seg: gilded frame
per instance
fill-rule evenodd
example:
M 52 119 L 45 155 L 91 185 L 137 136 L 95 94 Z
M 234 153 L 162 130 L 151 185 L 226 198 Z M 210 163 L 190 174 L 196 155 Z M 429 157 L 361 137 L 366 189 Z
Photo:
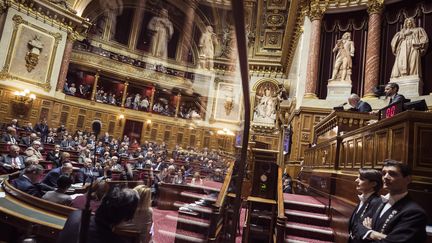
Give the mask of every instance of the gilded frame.
M 237 124 L 240 122 L 241 115 L 242 109 L 242 93 L 237 91 L 241 90 L 241 85 L 227 82 L 217 79 L 216 82 L 216 95 L 214 99 L 213 114 L 212 118 L 216 121 L 220 121 Z
M 9 47 L 4 65 L 0 74 L 0 79 L 14 79 L 42 87 L 46 91 L 51 90 L 51 81 L 54 63 L 56 57 L 58 46 L 63 37 L 60 32 L 51 32 L 39 26 L 33 24 L 23 19 L 23 17 L 19 15 L 14 15 L 12 19 L 14 23 L 13 30 Z M 24 31 L 31 31 L 34 33 L 40 34 L 46 40 L 50 40 L 49 45 L 46 61 L 46 66 L 39 65 L 39 68 L 46 69 L 43 73 L 43 78 L 38 79 L 34 79 L 21 75 L 18 73 L 14 73 L 15 70 L 11 68 L 12 64 L 15 64 L 16 59 L 20 57 L 16 48 L 23 46 L 23 43 L 19 43 L 22 39 Z M 46 55 L 47 51 L 45 49 L 43 55 Z

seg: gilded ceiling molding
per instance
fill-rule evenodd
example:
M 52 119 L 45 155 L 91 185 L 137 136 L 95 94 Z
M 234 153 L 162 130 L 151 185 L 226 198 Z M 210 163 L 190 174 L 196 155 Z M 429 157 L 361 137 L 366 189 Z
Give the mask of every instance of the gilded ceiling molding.
M 322 1 L 318 0 L 311 0 L 309 7 L 308 17 L 309 17 L 311 21 L 318 20 L 322 18 L 324 14 L 327 9 L 328 4 L 329 0 Z
M 367 4 L 367 10 L 370 15 L 373 14 L 377 14 L 381 12 L 383 8 L 384 4 L 384 0 L 369 0 Z

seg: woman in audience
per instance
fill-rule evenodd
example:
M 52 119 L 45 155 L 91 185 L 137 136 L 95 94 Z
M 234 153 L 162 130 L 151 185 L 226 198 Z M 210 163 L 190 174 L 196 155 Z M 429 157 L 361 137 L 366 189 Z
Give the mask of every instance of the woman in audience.
M 358 178 L 355 181 L 357 185 L 356 188 L 360 194 L 359 196 L 360 202 L 354 210 L 349 222 L 349 242 L 353 243 L 356 242 L 369 242 L 369 240 L 364 240 L 362 235 L 359 235 L 358 230 L 359 227 L 364 227 L 362 223 L 364 219 L 368 217 L 372 217 L 382 202 L 381 196 L 379 194 L 383 184 L 382 179 L 382 175 L 380 171 L 372 169 L 360 169 Z
M 152 242 L 153 228 L 153 218 L 152 220 L 153 211 L 151 207 L 151 189 L 143 185 L 139 185 L 134 188 L 137 192 L 140 198 L 137 209 L 132 220 L 123 224 L 118 228 L 123 229 L 134 229 L 140 231 L 140 243 L 145 243 Z
M 58 178 L 57 182 L 57 186 L 58 188 L 54 191 L 49 191 L 45 193 L 45 195 L 41 198 L 55 203 L 56 203 L 68 206 L 70 206 L 72 202 L 72 198 L 70 195 L 66 194 L 66 192 L 70 187 L 72 183 L 72 179 L 68 176 L 62 175 Z
M 199 171 L 195 172 L 191 181 L 191 184 L 197 184 L 201 185 L 203 184 L 203 180 L 202 180 L 199 172 L 197 172 Z

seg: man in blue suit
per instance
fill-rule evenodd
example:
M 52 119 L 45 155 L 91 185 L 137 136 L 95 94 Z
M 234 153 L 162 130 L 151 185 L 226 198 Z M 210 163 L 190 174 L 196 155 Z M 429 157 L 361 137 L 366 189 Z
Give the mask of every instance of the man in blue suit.
M 73 167 L 71 163 L 64 163 L 61 167 L 53 169 L 48 173 L 42 181 L 42 183 L 43 183 L 51 187 L 53 187 L 57 188 L 57 182 L 58 178 L 62 175 L 70 176 L 71 175 L 73 171 Z
M 361 101 L 359 96 L 356 94 L 351 94 L 349 98 L 348 97 L 348 102 L 351 106 L 353 108 L 349 109 L 352 111 L 363 112 L 371 112 L 372 110 L 370 104 L 364 101 Z
M 385 88 L 384 93 L 385 91 L 385 97 L 388 98 L 389 96 L 390 100 L 389 101 L 389 105 L 399 102 L 405 102 L 405 98 L 403 95 L 399 94 L 398 93 L 399 89 L 399 85 L 396 83 L 388 83 Z
M 25 168 L 24 172 L 21 176 L 16 179 L 12 181 L 12 185 L 19 190 L 20 190 L 33 196 L 39 197 L 43 197 L 44 193 L 40 184 L 39 184 L 42 178 L 44 169 L 41 165 L 37 165 L 33 164 Z

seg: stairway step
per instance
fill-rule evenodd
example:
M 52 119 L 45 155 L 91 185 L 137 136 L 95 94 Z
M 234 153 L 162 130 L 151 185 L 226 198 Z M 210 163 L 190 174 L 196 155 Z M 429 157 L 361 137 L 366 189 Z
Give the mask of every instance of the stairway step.
M 334 233 L 332 229 L 328 227 L 317 226 L 313 225 L 297 223 L 289 222 L 287 222 L 285 226 L 286 226 L 286 232 L 288 235 L 292 235 L 296 236 L 305 237 L 327 241 L 332 241 L 334 237 Z
M 196 243 L 203 243 L 207 241 L 205 237 L 201 234 L 197 234 L 197 233 L 178 229 L 176 232 L 173 232 L 162 230 L 157 231 L 161 234 L 175 238 L 175 242 L 178 243 L 191 243 L 189 242 Z
M 324 214 L 316 213 L 302 211 L 296 210 L 288 209 L 284 211 L 287 218 L 287 220 L 293 222 L 297 222 L 311 225 L 315 225 L 328 227 L 330 225 L 330 221 L 328 216 Z
M 186 203 L 178 201 L 176 201 L 175 203 L 174 201 L 174 206 L 179 208 L 182 207 L 186 207 L 192 210 L 193 211 L 200 212 L 198 213 L 210 214 L 212 213 L 212 209 L 208 207 L 202 206 L 197 205 L 192 203 Z
M 287 235 L 285 238 L 285 243 L 333 243 L 333 241 L 325 241 L 314 239 L 302 237 L 291 235 Z
M 188 197 L 199 200 L 202 199 L 203 199 L 210 202 L 216 202 L 217 198 L 213 197 L 208 196 L 210 195 L 197 193 L 186 191 L 184 191 L 179 194 L 182 196 Z
M 208 227 L 210 226 L 210 222 L 208 219 L 204 219 L 197 217 L 192 216 L 179 213 L 179 215 L 177 216 L 170 215 L 166 215 L 166 218 L 176 221 L 180 223 L 188 224 L 201 227 Z
M 286 209 L 290 209 L 309 212 L 325 214 L 326 212 L 326 206 L 321 204 L 317 204 L 305 202 L 295 201 L 284 201 L 284 205 Z

